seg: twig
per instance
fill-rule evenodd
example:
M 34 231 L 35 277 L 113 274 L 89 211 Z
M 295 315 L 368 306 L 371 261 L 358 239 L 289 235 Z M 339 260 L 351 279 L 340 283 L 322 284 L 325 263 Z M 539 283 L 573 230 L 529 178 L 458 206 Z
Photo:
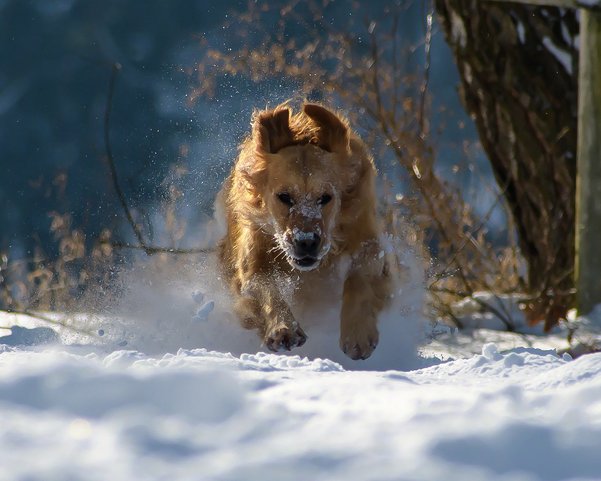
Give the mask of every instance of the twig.
M 144 250 L 146 254 L 151 255 L 160 253 L 179 254 L 195 254 L 208 253 L 214 250 L 211 248 L 178 248 L 142 245 L 131 244 L 129 243 L 117 242 L 103 241 L 102 244 L 107 244 L 114 248 L 123 249 Z
M 425 137 L 425 108 L 427 92 L 429 83 L 431 64 L 431 49 L 432 29 L 434 10 L 434 4 L 433 0 L 430 0 L 430 6 L 428 14 L 426 16 L 426 21 L 425 52 L 424 76 L 420 91 L 419 129 L 419 134 L 422 139 Z
M 69 325 L 38 313 L 33 312 L 26 309 L 13 309 L 9 308 L 7 309 L 0 309 L 0 313 L 1 312 L 8 314 L 25 316 L 45 322 L 49 324 L 60 326 L 71 330 L 78 333 L 87 335 L 91 336 L 95 336 L 95 333 L 79 328 Z M 6 328 L 10 330 L 10 327 Z
M 116 169 L 111 147 L 110 138 L 110 123 L 112 108 L 112 103 L 117 75 L 121 68 L 120 63 L 113 63 L 112 68 L 107 97 L 104 120 L 104 138 L 106 155 L 113 183 L 113 185 L 128 221 L 131 226 L 140 245 L 144 246 L 145 244 L 141 230 L 135 221 L 127 203 L 127 201 L 119 183 Z
M 439 299 L 441 298 L 436 293 L 444 293 L 459 297 L 462 297 L 471 299 L 485 309 L 496 316 L 506 327 L 508 332 L 515 332 L 516 328 L 510 313 L 507 312 L 505 307 L 503 306 L 501 298 L 497 295 L 493 293 L 494 297 L 499 301 L 499 305 L 501 308 L 507 315 L 505 315 L 499 310 L 487 302 L 479 298 L 475 297 L 474 293 L 441 287 L 430 286 L 428 289 Z M 447 314 L 452 311 L 449 306 Z
M 439 293 L 449 294 L 458 297 L 471 297 L 472 293 L 468 291 L 463 290 L 459 290 L 446 287 L 430 285 L 427 290 L 434 292 Z
M 589 0 L 554 0 L 550 2 L 547 0 L 486 0 L 490 2 L 503 3 L 515 3 L 522 4 L 524 3 L 532 5 L 547 6 L 552 6 L 566 8 L 579 8 L 597 12 L 601 11 L 601 5 L 594 3 Z
M 439 273 L 435 275 L 435 280 L 431 283 L 433 285 L 443 278 L 445 277 L 447 271 L 453 263 L 455 263 L 460 253 L 462 252 L 469 242 L 474 242 L 474 234 L 480 231 L 489 220 L 500 201 L 501 198 L 504 194 L 507 188 L 506 184 L 497 194 L 496 198 L 483 218 L 478 226 L 470 232 L 466 234 L 464 239 L 460 247 L 456 249 L 450 260 L 446 264 L 444 268 Z
M 442 302 L 441 296 L 439 296 L 437 292 L 431 291 L 432 295 L 438 300 L 439 306 L 433 306 L 439 313 L 440 315 L 445 316 L 451 320 L 455 326 L 460 330 L 464 329 L 464 325 L 461 321 L 453 312 L 450 306 Z
M 392 67 L 392 99 L 391 103 L 392 107 L 392 111 L 391 116 L 394 122 L 396 122 L 398 106 L 398 95 L 400 87 L 400 79 L 397 55 L 398 43 L 398 32 L 399 14 L 397 10 L 395 10 L 391 29 L 392 51 L 391 55 Z
M 147 255 L 151 255 L 159 253 L 182 254 L 194 254 L 210 252 L 213 249 L 203 248 L 195 248 L 185 249 L 169 247 L 151 246 L 147 245 L 139 225 L 135 221 L 129 207 L 124 193 L 120 185 L 110 142 L 110 124 L 112 108 L 112 101 L 114 94 L 116 79 L 117 75 L 121 68 L 120 63 L 113 63 L 112 68 L 107 97 L 104 119 L 104 139 L 106 156 L 109 167 L 114 188 L 127 219 L 133 231 L 138 242 L 138 245 L 119 242 L 110 242 L 106 241 L 101 243 L 110 245 L 114 248 L 132 249 L 143 250 Z
M 515 332 L 516 329 L 510 314 L 506 317 L 500 311 L 487 302 L 472 295 L 471 298 L 482 307 L 486 309 L 497 317 L 506 327 L 508 332 Z M 497 295 L 493 294 L 497 300 L 501 300 Z M 504 310 L 503 306 L 501 310 Z
M 375 35 L 375 31 L 376 25 L 374 21 L 368 26 L 368 31 L 370 35 L 371 44 L 372 66 L 372 84 L 374 89 L 377 111 L 379 119 L 384 123 L 385 116 L 383 108 L 382 94 L 380 89 L 379 68 L 379 55 L 377 41 Z

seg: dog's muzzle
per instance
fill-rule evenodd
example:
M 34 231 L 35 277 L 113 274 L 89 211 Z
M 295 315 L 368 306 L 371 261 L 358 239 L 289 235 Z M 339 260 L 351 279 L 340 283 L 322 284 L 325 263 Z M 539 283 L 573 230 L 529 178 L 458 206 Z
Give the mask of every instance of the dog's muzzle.
M 317 234 L 313 232 L 295 232 L 292 239 L 292 262 L 294 266 L 303 270 L 309 270 L 315 267 L 319 264 L 320 259 L 321 237 Z

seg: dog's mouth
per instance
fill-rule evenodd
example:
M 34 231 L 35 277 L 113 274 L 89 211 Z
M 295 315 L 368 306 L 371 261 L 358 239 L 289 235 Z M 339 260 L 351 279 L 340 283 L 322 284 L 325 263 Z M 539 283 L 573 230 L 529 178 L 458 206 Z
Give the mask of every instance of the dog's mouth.
M 313 253 L 302 253 L 296 252 L 293 246 L 286 242 L 281 238 L 276 237 L 279 249 L 283 252 L 288 263 L 294 268 L 300 271 L 310 271 L 319 267 L 323 259 L 330 250 L 330 244 L 326 243 L 322 246 L 321 250 L 315 254 Z
M 318 266 L 319 262 L 319 258 L 310 256 L 306 256 L 301 258 L 291 258 L 291 262 L 293 266 L 301 270 L 310 270 Z

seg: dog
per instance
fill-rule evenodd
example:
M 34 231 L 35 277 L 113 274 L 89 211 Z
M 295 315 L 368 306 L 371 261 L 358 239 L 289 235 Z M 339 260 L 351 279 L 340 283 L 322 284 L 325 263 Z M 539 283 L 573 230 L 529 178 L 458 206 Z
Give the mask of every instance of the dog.
M 226 233 L 219 245 L 219 261 L 235 298 L 234 309 L 245 329 L 256 329 L 266 347 L 275 352 L 302 346 L 308 338 L 292 311 L 292 305 L 307 302 L 302 294 L 312 286 L 318 286 L 322 297 L 338 296 L 340 300 L 340 349 L 353 360 L 368 358 L 377 346 L 379 338 L 377 319 L 392 297 L 393 284 L 392 265 L 382 243 L 382 220 L 378 217 L 375 190 L 376 169 L 364 143 L 350 127 L 345 117 L 319 104 L 304 103 L 301 111 L 294 113 L 287 104 L 254 113 L 251 123 L 251 132 L 241 145 L 238 157 L 218 196 L 225 214 Z

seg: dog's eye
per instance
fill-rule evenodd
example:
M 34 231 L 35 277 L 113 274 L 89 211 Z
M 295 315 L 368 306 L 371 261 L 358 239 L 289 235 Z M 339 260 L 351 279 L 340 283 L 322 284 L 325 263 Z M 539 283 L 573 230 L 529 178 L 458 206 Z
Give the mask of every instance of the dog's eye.
M 277 194 L 278 199 L 284 204 L 288 206 L 293 206 L 294 202 L 289 193 L 285 192 L 283 192 Z
M 324 194 L 319 198 L 317 203 L 320 205 L 324 205 L 328 203 L 332 200 L 332 196 L 328 194 Z

